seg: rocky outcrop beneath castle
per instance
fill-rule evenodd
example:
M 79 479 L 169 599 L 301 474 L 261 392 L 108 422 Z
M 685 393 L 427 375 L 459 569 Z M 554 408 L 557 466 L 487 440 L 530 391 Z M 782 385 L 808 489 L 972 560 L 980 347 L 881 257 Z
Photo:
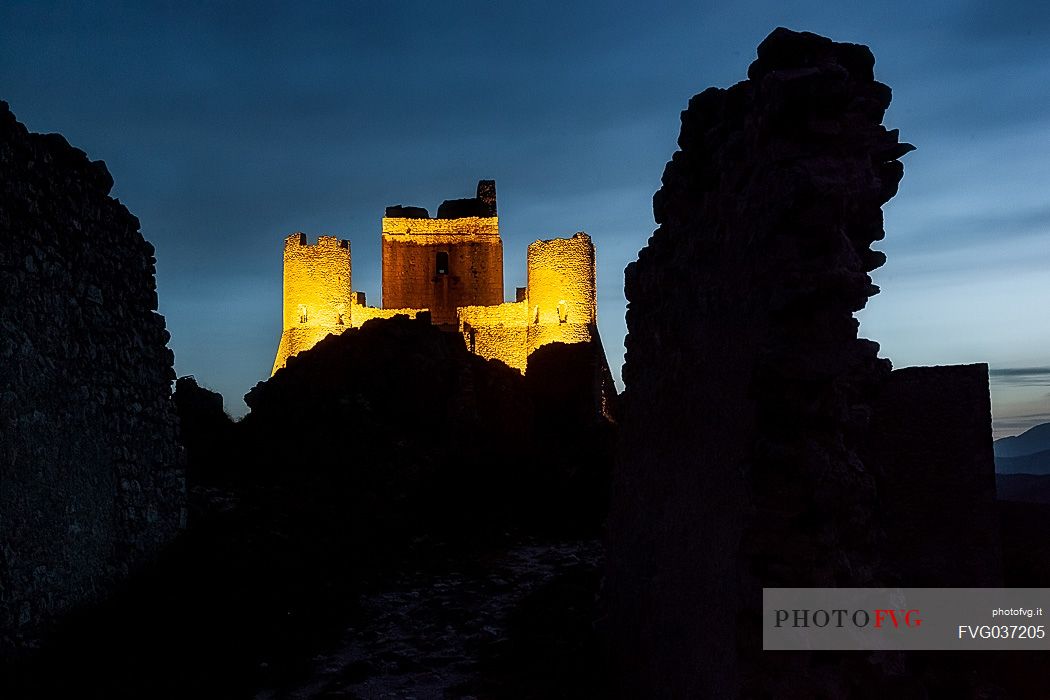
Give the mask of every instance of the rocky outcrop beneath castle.
M 426 318 L 376 319 L 321 341 L 310 350 L 290 358 L 286 367 L 244 397 L 252 412 L 236 427 L 253 469 L 301 483 L 322 482 L 360 522 L 374 521 L 368 531 L 450 533 L 513 527 L 532 531 L 586 529 L 593 532 L 603 520 L 612 436 L 611 410 L 602 411 L 604 355 L 596 345 L 552 347 L 536 378 L 469 352 L 459 335 L 441 331 Z M 562 418 L 548 407 L 551 395 L 564 399 L 567 413 Z M 580 382 L 570 377 L 577 368 L 585 372 Z
M 153 248 L 139 233 L 139 222 L 122 204 L 108 196 L 113 182 L 102 161 L 93 162 L 59 135 L 29 134 L 4 104 L 0 104 L 0 474 L 0 647 L 25 645 L 38 637 L 44 624 L 70 607 L 100 595 L 174 536 L 183 517 L 184 485 L 170 387 L 173 359 L 163 318 L 156 313 Z
M 875 343 L 858 338 L 854 315 L 877 290 L 867 274 L 885 261 L 870 245 L 883 237 L 881 206 L 895 194 L 904 169 L 897 159 L 913 148 L 880 125 L 891 91 L 873 78 L 873 56 L 867 48 L 779 28 L 763 41 L 743 83 L 695 95 L 683 113 L 680 142 L 653 202 L 658 229 L 626 272 L 628 326 L 622 444 L 614 479 L 606 588 L 613 659 L 625 697 L 810 697 L 818 688 L 825 697 L 862 697 L 855 684 L 872 683 L 878 672 L 862 657 L 811 659 L 762 656 L 759 623 L 762 587 L 861 586 L 877 584 L 881 565 L 876 472 L 861 456 L 876 393 L 891 371 Z

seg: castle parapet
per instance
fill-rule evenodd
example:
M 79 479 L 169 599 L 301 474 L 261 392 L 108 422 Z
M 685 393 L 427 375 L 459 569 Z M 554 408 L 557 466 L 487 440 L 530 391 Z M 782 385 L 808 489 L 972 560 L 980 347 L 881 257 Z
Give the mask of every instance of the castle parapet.
M 382 236 L 398 236 L 411 237 L 409 242 L 422 245 L 459 242 L 470 237 L 499 237 L 498 217 L 470 217 L 455 219 L 417 218 L 403 218 L 384 217 L 382 221 Z M 431 236 L 433 240 L 424 240 Z M 449 237 L 456 237 L 454 241 Z

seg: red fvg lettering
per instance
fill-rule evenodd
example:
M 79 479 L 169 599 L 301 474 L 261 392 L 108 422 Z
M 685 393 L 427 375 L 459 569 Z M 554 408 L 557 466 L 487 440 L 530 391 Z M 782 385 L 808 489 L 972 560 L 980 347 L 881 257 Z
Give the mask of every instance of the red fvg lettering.
M 881 628 L 883 622 L 889 620 L 894 628 L 898 628 L 902 622 L 906 627 L 917 627 L 921 626 L 922 620 L 918 616 L 920 611 L 916 609 L 905 610 L 875 609 L 875 628 Z M 897 613 L 902 613 L 900 620 Z

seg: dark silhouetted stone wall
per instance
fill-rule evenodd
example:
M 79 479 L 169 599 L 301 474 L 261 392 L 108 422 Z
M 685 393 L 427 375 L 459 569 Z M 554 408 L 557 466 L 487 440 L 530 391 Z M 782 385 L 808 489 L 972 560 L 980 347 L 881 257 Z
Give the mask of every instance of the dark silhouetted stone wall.
M 871 413 L 873 392 L 891 371 L 875 343 L 858 338 L 854 315 L 876 291 L 868 274 L 886 259 L 869 246 L 884 236 L 881 206 L 895 194 L 904 169 L 898 158 L 912 148 L 881 125 L 891 91 L 873 78 L 874 59 L 868 48 L 778 28 L 762 43 L 745 81 L 727 89 L 711 88 L 692 98 L 683 114 L 679 148 L 666 168 L 653 210 L 659 227 L 626 273 L 628 330 L 621 449 L 614 479 L 606 586 L 607 623 L 619 686 L 625 697 L 863 697 L 872 667 L 861 654 L 811 663 L 808 657 L 760 655 L 759 618 L 762 586 L 862 586 L 877 583 L 880 563 L 874 474 L 858 455 Z M 845 664 L 856 664 L 858 673 L 843 672 Z
M 886 533 L 886 557 L 893 560 L 893 569 L 900 572 L 900 584 L 910 587 L 998 587 L 1004 585 L 996 491 L 987 364 L 961 366 L 911 367 L 893 371 L 877 398 L 870 437 L 871 447 L 870 461 L 877 468 L 883 529 Z
M 92 162 L 58 134 L 30 134 L 0 102 L 0 493 L 0 647 L 32 642 L 46 621 L 76 603 L 93 598 L 172 538 L 182 520 L 185 492 L 170 389 L 173 359 L 163 318 L 156 313 L 153 248 L 139 233 L 139 222 L 121 203 L 107 196 L 114 182 L 102 161 Z
M 239 461 L 234 441 L 235 423 L 224 410 L 223 397 L 218 393 L 199 386 L 194 376 L 184 376 L 177 379 L 173 400 L 178 415 L 181 442 L 186 452 L 186 471 L 187 481 L 190 486 L 203 483 L 214 483 L 230 473 Z

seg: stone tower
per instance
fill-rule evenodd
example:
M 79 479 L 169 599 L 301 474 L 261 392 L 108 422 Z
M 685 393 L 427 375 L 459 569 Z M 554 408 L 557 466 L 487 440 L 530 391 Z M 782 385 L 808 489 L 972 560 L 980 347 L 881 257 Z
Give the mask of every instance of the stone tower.
M 499 233 L 494 180 L 481 180 L 478 185 L 476 198 L 443 201 L 434 219 L 423 207 L 388 206 L 382 222 L 382 304 L 385 309 L 400 308 L 430 309 L 434 324 L 450 329 L 457 329 L 457 308 L 469 306 L 491 306 L 503 303 L 503 249 Z
M 310 348 L 329 334 L 340 334 L 351 325 L 351 311 L 353 296 L 351 278 L 351 251 L 349 241 L 330 236 L 320 236 L 316 244 L 308 244 L 306 234 L 294 233 L 285 239 L 283 262 L 283 333 L 272 371 L 282 368 L 291 356 Z
M 536 241 L 528 246 L 527 258 L 528 353 L 550 342 L 574 343 L 590 341 L 597 318 L 595 249 L 587 233 L 578 232 L 572 237 Z

